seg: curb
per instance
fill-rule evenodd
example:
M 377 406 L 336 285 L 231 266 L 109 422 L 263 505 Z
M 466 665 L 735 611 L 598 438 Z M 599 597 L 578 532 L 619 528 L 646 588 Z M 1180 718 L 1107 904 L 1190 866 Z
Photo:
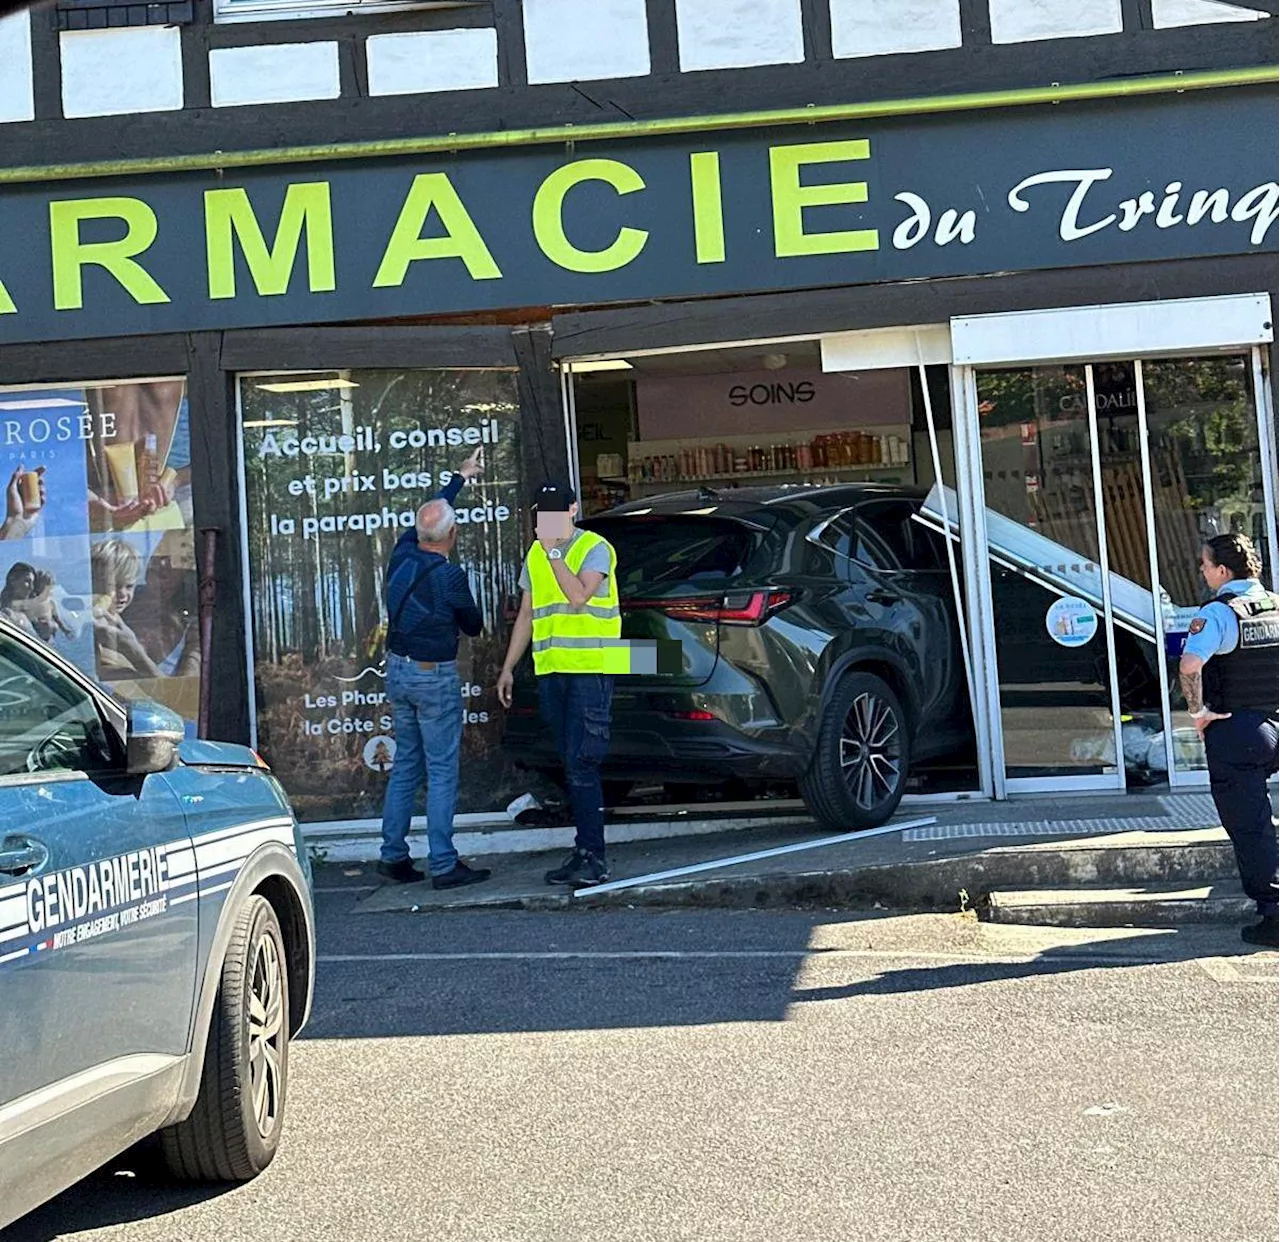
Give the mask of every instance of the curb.
M 481 892 L 463 904 L 412 906 L 412 912 L 447 912 L 457 910 L 520 910 L 538 912 L 638 907 L 748 909 L 813 908 L 861 910 L 886 909 L 901 913 L 930 913 L 975 910 L 989 918 L 989 895 L 1005 890 L 1019 891 L 1195 885 L 1235 882 L 1236 872 L 1232 847 L 1225 841 L 1153 842 L 1101 845 L 997 847 L 983 852 L 938 859 L 840 869 L 717 875 L 651 883 L 600 894 L 580 889 L 580 895 L 554 889 L 486 898 Z M 1185 909 L 1178 917 L 1191 918 Z
M 862 909 L 881 907 L 910 912 L 945 912 L 982 907 L 993 891 L 1172 883 L 1188 877 L 1198 882 L 1234 879 L 1236 872 L 1231 844 L 1224 842 L 1111 846 L 1080 846 L 1069 849 L 1047 849 L 1042 846 L 1001 848 L 951 858 L 840 870 L 758 874 L 656 883 L 604 894 L 567 898 L 575 905 L 648 905 L 652 906 L 750 908 L 823 906 Z

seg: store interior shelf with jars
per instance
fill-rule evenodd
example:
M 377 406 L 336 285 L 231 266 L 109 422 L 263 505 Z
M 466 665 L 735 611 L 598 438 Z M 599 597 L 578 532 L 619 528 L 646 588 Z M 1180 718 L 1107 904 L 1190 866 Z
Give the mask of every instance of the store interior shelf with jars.
M 901 423 L 830 432 L 789 432 L 768 437 L 746 436 L 631 442 L 624 476 L 621 455 L 600 463 L 603 478 L 610 466 L 618 472 L 612 478 L 630 485 L 634 494 L 651 494 L 668 486 L 694 482 L 741 486 L 762 483 L 799 482 L 817 484 L 863 481 L 912 482 L 909 428 Z

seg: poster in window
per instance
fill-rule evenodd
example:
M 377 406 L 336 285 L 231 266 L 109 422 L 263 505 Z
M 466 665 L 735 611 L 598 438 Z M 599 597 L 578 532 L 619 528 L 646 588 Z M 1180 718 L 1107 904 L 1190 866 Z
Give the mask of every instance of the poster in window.
M 458 540 L 452 559 L 464 569 L 485 621 L 481 637 L 461 640 L 458 669 L 463 688 L 458 707 L 464 722 L 458 812 L 492 811 L 527 787 L 500 751 L 501 717 L 493 690 L 505 651 L 507 610 L 515 596 L 524 548 L 517 518 L 519 454 L 515 372 L 488 370 L 344 371 L 240 377 L 240 396 L 258 747 L 282 782 L 300 819 L 311 822 L 379 818 L 395 752 L 393 711 L 385 696 L 385 570 L 394 543 L 475 447 L 484 448 L 485 472 L 457 498 Z
M 5 512 L 0 531 L 0 616 L 54 647 L 122 698 L 148 698 L 180 712 L 193 736 L 198 712 L 200 661 L 196 561 L 191 507 L 189 414 L 183 378 L 0 390 L 0 475 L 5 485 Z

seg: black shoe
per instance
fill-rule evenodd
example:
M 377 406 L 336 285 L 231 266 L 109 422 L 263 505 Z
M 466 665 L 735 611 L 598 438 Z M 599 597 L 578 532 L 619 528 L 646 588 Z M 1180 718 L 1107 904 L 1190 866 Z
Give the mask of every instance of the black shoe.
M 1241 931 L 1241 938 L 1245 943 L 1275 949 L 1280 947 L 1280 915 L 1261 916 L 1257 923 L 1244 926 Z
M 377 873 L 384 878 L 397 883 L 412 883 L 424 881 L 427 877 L 425 873 L 415 867 L 411 859 L 407 858 L 393 863 L 379 862 L 376 869 Z
M 585 850 L 578 848 L 569 856 L 561 867 L 547 872 L 545 876 L 547 884 L 560 885 L 567 885 L 575 888 L 593 886 L 606 882 L 609 878 L 609 872 L 603 859 Z
M 480 883 L 490 878 L 492 870 L 480 868 L 474 869 L 459 861 L 450 872 L 432 877 L 432 887 L 437 890 L 446 889 Z

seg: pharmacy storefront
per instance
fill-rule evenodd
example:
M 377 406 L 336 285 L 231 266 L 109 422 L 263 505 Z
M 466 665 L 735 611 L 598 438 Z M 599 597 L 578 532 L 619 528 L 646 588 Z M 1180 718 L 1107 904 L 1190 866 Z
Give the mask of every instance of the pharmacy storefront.
M 527 787 L 493 691 L 531 526 L 526 499 L 545 474 L 571 474 L 589 512 L 687 487 L 884 482 L 924 489 L 924 515 L 942 539 L 967 680 L 965 756 L 914 776 L 911 792 L 931 797 L 1203 783 L 1203 762 L 1176 696 L 1176 651 L 1201 591 L 1193 569 L 1202 538 L 1229 529 L 1249 533 L 1276 574 L 1275 419 L 1271 368 L 1278 214 L 1273 91 L 1261 80 L 1182 77 L 1103 87 L 951 102 L 949 111 L 775 113 L 751 127 L 614 125 L 499 151 L 477 137 L 387 158 L 303 159 L 105 179 L 83 175 L 0 187 L 0 222 L 28 245 L 0 250 L 0 411 L 9 499 L 0 556 L 4 610 L 119 690 L 175 705 L 198 733 L 256 743 L 277 770 L 306 823 L 374 823 L 396 748 L 382 677 L 384 563 L 415 510 L 476 447 L 485 449 L 486 476 L 460 498 L 458 555 L 486 618 L 486 635 L 463 648 L 463 814 L 491 814 Z

